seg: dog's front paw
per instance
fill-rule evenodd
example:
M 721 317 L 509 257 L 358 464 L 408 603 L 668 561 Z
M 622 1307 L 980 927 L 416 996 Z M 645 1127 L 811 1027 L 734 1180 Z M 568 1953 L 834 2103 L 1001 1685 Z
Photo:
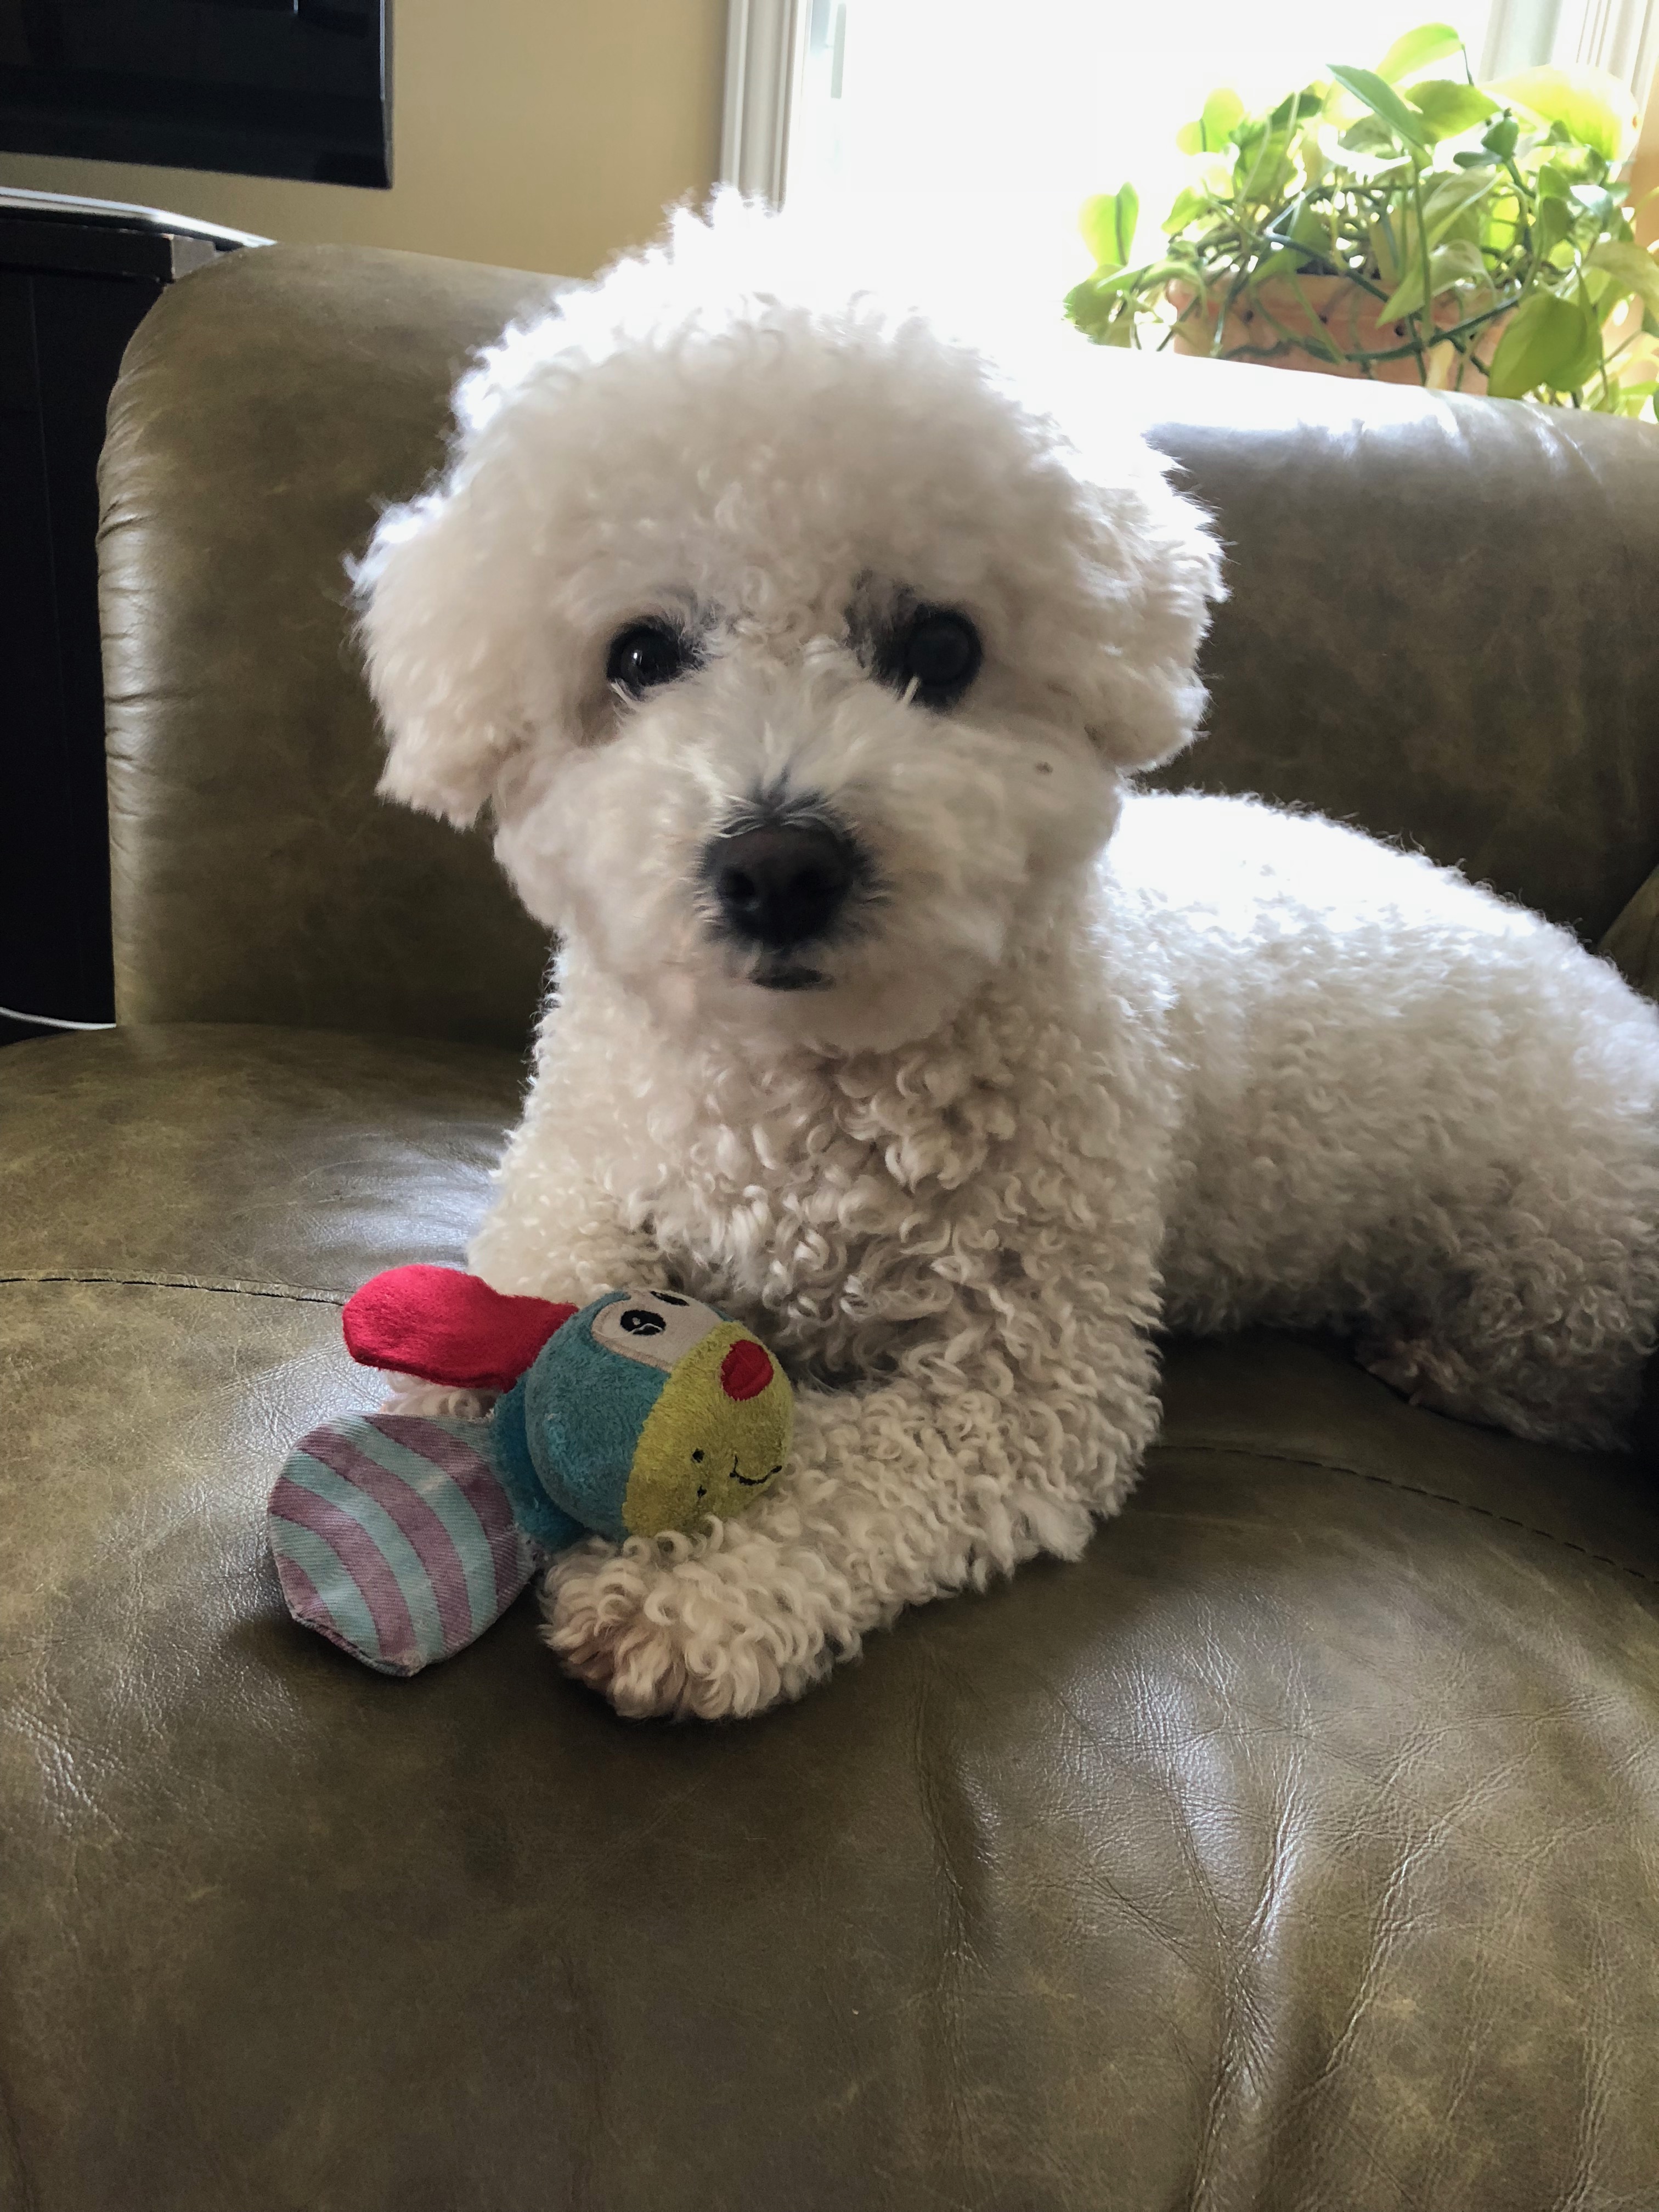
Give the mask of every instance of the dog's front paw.
M 544 1584 L 544 1638 L 568 1672 L 601 1693 L 626 1717 L 742 1717 L 803 1693 L 859 1641 L 845 1627 L 847 1596 L 822 1565 L 756 1539 L 731 1542 L 727 1524 L 715 1523 L 707 1537 L 634 1538 L 618 1548 L 592 1541 L 559 1556 L 550 1567 Z
M 392 1387 L 379 1409 L 380 1413 L 432 1418 L 477 1420 L 487 1418 L 498 1395 L 495 1391 L 473 1389 L 433 1382 L 422 1378 L 386 1370 L 383 1377 Z

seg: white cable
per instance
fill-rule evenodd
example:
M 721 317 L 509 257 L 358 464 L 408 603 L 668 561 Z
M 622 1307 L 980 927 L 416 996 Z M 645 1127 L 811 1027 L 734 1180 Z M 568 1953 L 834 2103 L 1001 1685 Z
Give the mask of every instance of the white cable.
M 88 1031 L 112 1030 L 118 1025 L 112 1022 L 83 1022 L 22 1012 L 0 1005 L 0 1017 L 21 1023 L 67 1030 Z

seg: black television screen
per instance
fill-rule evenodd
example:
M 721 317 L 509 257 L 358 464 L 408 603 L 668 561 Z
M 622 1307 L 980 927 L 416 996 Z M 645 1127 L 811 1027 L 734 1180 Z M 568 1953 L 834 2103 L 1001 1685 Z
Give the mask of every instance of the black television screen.
M 0 0 L 0 149 L 235 172 L 362 186 L 391 185 L 390 0 Z

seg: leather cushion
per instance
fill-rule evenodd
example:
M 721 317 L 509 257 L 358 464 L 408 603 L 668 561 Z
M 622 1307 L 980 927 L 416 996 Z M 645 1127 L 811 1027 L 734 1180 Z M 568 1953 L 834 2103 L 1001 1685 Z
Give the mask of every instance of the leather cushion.
M 351 1279 L 411 1256 L 452 1261 L 484 1195 L 489 1103 L 511 1109 L 510 1066 L 417 1046 L 341 1041 L 204 1031 L 17 1047 L 0 1064 L 38 1215 L 68 1204 L 61 1245 L 0 1198 L 8 1424 L 3 1500 L 5 2095 L 11 2194 L 42 2212 L 106 2206 L 496 2212 L 501 2206 L 993 2208 L 1304 2207 L 1487 2212 L 1643 2203 L 1659 2161 L 1659 1519 L 1650 1478 L 1631 1462 L 1531 1448 L 1407 1408 L 1329 1347 L 1266 1337 L 1174 1350 L 1164 1437 L 1130 1506 L 1075 1567 L 1040 1563 L 994 1591 L 914 1613 L 801 1705 L 732 1729 L 629 1725 L 556 1673 L 523 1601 L 471 1651 L 410 1684 L 376 1678 L 287 1620 L 263 1541 L 263 1499 L 292 1439 L 363 1400 L 334 1306 Z M 235 1157 L 222 1224 L 186 1186 Z M 201 1287 L 210 1267 L 264 1291 Z

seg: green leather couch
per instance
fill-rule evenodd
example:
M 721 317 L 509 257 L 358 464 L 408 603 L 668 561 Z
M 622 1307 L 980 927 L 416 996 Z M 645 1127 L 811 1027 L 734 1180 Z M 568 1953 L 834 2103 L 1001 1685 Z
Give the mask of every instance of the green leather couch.
M 263 1500 L 289 1441 L 364 1395 L 339 1343 L 338 1305 L 368 1273 L 404 1260 L 459 1261 L 518 1095 L 544 950 L 476 842 L 374 802 L 377 742 L 349 641 L 341 559 L 435 464 L 454 369 L 538 285 L 522 275 L 359 251 L 276 248 L 236 256 L 170 290 L 137 336 L 111 410 L 102 553 L 120 1028 L 1 1053 L 4 1740 L 0 2203 L 26 2212 L 1647 2212 L 1659 2203 L 1659 1482 L 1638 1459 L 1565 1455 L 1410 1410 L 1329 1344 L 1263 1336 L 1169 1347 L 1166 1426 L 1134 1499 L 1085 1557 L 909 1615 L 803 1705 L 729 1728 L 626 1723 L 556 1671 L 526 1600 L 471 1654 L 410 1684 L 379 1679 L 287 1621 L 263 1542 Z M 1102 362 L 1103 405 L 1131 379 L 1228 540 L 1233 590 L 1211 649 L 1214 731 L 1182 774 L 1317 806 L 1419 842 L 1652 970 L 1659 928 L 1659 433 L 1634 425 L 1245 368 Z

